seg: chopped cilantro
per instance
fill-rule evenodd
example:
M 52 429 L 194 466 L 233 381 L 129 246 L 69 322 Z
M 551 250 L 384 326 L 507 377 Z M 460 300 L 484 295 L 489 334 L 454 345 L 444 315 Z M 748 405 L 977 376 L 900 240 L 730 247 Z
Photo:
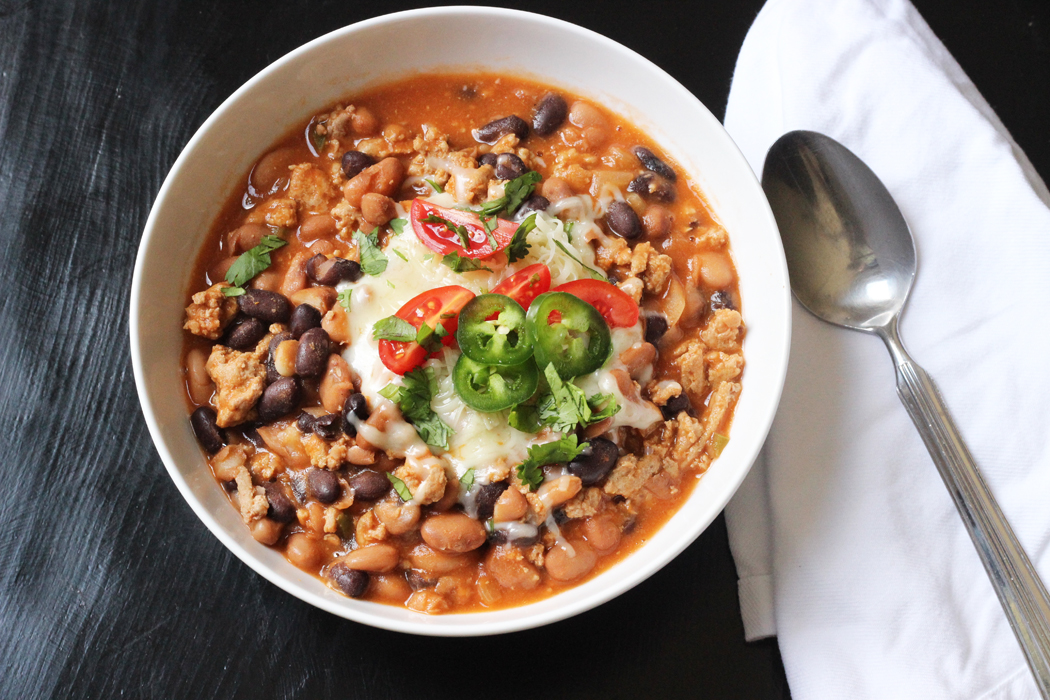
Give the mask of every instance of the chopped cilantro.
M 555 244 L 566 254 L 585 269 L 593 279 L 602 280 L 606 280 L 605 276 L 585 264 L 564 245 L 556 239 L 554 239 Z
M 425 255 L 422 259 L 424 262 L 428 262 L 434 258 L 434 253 L 430 253 Z
M 463 475 L 459 480 L 461 485 L 466 489 L 470 489 L 474 483 L 475 477 L 475 469 L 470 467 Z
M 357 243 L 359 251 L 360 265 L 363 272 L 371 276 L 379 276 L 385 271 L 388 264 L 388 258 L 379 250 L 378 235 L 378 228 L 367 234 L 357 230 L 353 235 L 353 240 Z
M 477 260 L 464 256 L 459 255 L 455 250 L 445 255 L 444 255 L 441 262 L 455 272 L 460 273 L 483 270 L 484 271 L 492 272 L 491 268 L 481 265 Z
M 525 257 L 528 253 L 531 246 L 527 242 L 527 236 L 536 226 L 536 214 L 534 213 L 525 219 L 517 228 L 506 250 L 508 257 L 508 261 L 512 263 Z
M 542 467 L 549 464 L 559 464 L 569 462 L 581 453 L 588 443 L 578 444 L 577 436 L 573 434 L 555 441 L 530 447 L 525 461 L 516 467 L 516 472 L 520 480 L 529 486 L 530 490 L 535 491 L 543 480 Z
M 423 322 L 416 334 L 415 342 L 428 350 L 428 352 L 434 352 L 441 349 L 442 344 L 441 339 L 448 336 L 448 331 L 439 323 L 433 328 Z
M 241 254 L 228 269 L 225 279 L 232 287 L 223 288 L 224 296 L 238 296 L 244 293 L 243 287 L 257 275 L 268 268 L 271 264 L 270 253 L 286 245 L 286 241 L 275 235 L 264 235 L 259 244 Z
M 337 294 L 338 303 L 344 307 L 345 311 L 350 312 L 350 308 L 351 296 L 353 290 L 348 288 L 341 291 Z
M 403 233 L 406 225 L 407 224 L 407 220 L 403 218 L 395 218 L 390 221 L 389 224 L 395 235 L 399 235 Z
M 419 367 L 404 375 L 402 385 L 389 384 L 384 389 L 380 390 L 379 394 L 397 403 L 403 415 L 414 425 L 419 436 L 430 446 L 443 449 L 448 448 L 448 438 L 454 431 L 432 411 L 430 404 L 432 397 L 436 390 L 436 382 L 432 369 Z
M 407 262 L 408 258 L 399 250 L 395 248 L 392 248 L 391 251 L 403 260 Z
M 510 426 L 520 431 L 533 434 L 537 433 L 543 428 L 543 424 L 540 419 L 538 409 L 536 405 L 521 404 L 511 409 L 508 419 Z
M 464 249 L 470 249 L 470 242 L 469 233 L 465 226 L 457 225 L 450 221 L 433 213 L 420 220 L 423 223 L 435 223 L 444 225 L 446 229 L 455 234 L 459 237 L 461 244 Z
M 441 185 L 430 179 L 425 179 L 426 182 L 433 188 L 435 192 L 440 193 L 444 193 L 445 191 Z
M 402 342 L 412 342 L 416 340 L 417 334 L 417 329 L 407 321 L 396 316 L 389 316 L 375 323 L 373 327 L 373 338 L 377 340 L 388 340 Z
M 403 501 L 408 502 L 412 500 L 413 496 L 411 492 L 403 480 L 388 472 L 386 476 L 393 486 L 398 495 Z

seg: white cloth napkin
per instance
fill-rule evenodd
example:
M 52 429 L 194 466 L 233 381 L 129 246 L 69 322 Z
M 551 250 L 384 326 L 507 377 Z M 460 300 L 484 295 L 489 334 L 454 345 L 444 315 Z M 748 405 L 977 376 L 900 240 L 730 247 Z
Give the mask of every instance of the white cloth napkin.
M 931 373 L 992 490 L 1044 580 L 1050 578 L 1050 196 L 1035 171 L 963 72 L 907 0 L 771 0 L 760 13 L 745 40 L 736 68 L 724 123 L 758 174 L 770 145 L 787 130 L 808 129 L 831 135 L 859 155 L 886 184 L 913 230 L 919 263 L 916 281 L 902 320 L 901 334 L 914 359 Z M 894 369 L 878 338 L 833 327 L 815 319 L 795 303 L 790 365 L 784 396 L 763 456 L 726 510 L 731 544 L 740 577 L 740 599 L 748 639 L 777 634 L 794 699 L 1038 698 L 1034 683 L 986 575 L 927 451 L 895 393 Z

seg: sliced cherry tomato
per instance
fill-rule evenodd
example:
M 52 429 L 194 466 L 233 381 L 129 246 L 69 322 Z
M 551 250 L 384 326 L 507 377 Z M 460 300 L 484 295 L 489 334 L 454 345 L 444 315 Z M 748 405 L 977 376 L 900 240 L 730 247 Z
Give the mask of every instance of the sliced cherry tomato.
M 448 334 L 441 340 L 444 345 L 451 346 L 458 327 L 458 313 L 475 295 L 469 289 L 456 285 L 450 285 L 425 292 L 408 301 L 395 315 L 419 329 L 424 323 L 431 328 L 436 328 L 439 322 Z M 384 365 L 393 372 L 402 375 L 423 364 L 429 354 L 427 349 L 415 342 L 379 340 L 379 356 Z
M 497 285 L 491 292 L 509 296 L 526 309 L 536 297 L 545 292 L 549 291 L 551 283 L 551 274 L 549 268 L 542 262 L 529 266 L 512 275 Z
M 503 219 L 497 219 L 497 227 L 491 232 L 498 246 L 493 250 L 488 236 L 477 214 L 473 212 L 447 208 L 435 205 L 420 199 L 415 199 L 410 210 L 410 216 L 414 232 L 421 241 L 430 249 L 443 255 L 455 252 L 465 257 L 474 258 L 487 257 L 509 245 L 519 224 Z M 469 245 L 465 246 L 459 230 L 463 231 L 466 235 Z M 457 229 L 453 230 L 445 222 Z
M 552 291 L 569 293 L 589 303 L 597 309 L 611 327 L 632 327 L 638 322 L 639 314 L 639 307 L 630 296 L 610 283 L 600 280 L 587 279 L 572 281 L 558 286 Z

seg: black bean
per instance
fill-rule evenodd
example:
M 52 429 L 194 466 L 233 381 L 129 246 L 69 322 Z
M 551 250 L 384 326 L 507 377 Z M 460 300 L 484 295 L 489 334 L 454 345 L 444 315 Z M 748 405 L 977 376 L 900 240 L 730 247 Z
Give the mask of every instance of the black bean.
M 354 150 L 349 150 L 343 156 L 341 162 L 342 170 L 346 178 L 351 179 L 367 167 L 371 166 L 375 163 L 375 159 L 367 154 Z
M 554 93 L 548 93 L 537 104 L 533 113 L 533 130 L 537 135 L 548 136 L 560 127 L 568 115 L 568 106 L 564 98 Z
M 269 323 L 286 323 L 291 315 L 291 305 L 287 298 L 276 292 L 259 289 L 247 289 L 243 295 L 236 297 L 240 310 L 247 315 Z
M 723 290 L 719 290 L 714 292 L 713 292 L 709 300 L 709 306 L 712 311 L 723 309 L 735 310 L 730 293 Z
M 343 407 L 343 422 L 342 427 L 344 432 L 348 435 L 352 437 L 357 435 L 357 430 L 350 418 L 351 413 L 362 421 L 367 420 L 370 414 L 367 402 L 363 394 L 355 393 L 349 396 L 346 400 Z
M 666 318 L 662 313 L 656 312 L 647 312 L 644 314 L 645 322 L 645 333 L 644 338 L 646 342 L 656 345 L 663 336 L 668 331 L 668 323 Z
M 675 182 L 677 178 L 676 172 L 651 151 L 643 146 L 636 146 L 633 150 L 633 152 L 645 168 L 670 181 Z
M 337 590 L 349 597 L 358 598 L 364 594 L 369 584 L 369 576 L 367 572 L 349 568 L 344 562 L 338 562 L 329 569 L 328 576 Z
M 336 501 L 341 495 L 341 488 L 338 479 L 334 473 L 325 469 L 309 468 L 306 472 L 306 482 L 309 494 L 322 504 L 330 504 Z
M 241 425 L 240 427 L 244 437 L 256 448 L 260 449 L 265 447 L 265 442 L 257 430 L 257 426 L 254 422 L 250 422 Z
M 306 266 L 307 275 L 317 284 L 328 286 L 334 286 L 341 282 L 354 282 L 360 279 L 362 275 L 360 264 L 355 261 L 337 257 L 328 258 L 320 254 L 312 257 L 307 261 Z
M 505 180 L 511 180 L 525 174 L 528 170 L 527 166 L 518 156 L 511 153 L 502 153 L 497 156 L 495 168 L 495 175 L 498 179 Z
M 642 236 L 644 232 L 642 224 L 637 214 L 631 206 L 626 201 L 615 201 L 610 204 L 606 214 L 606 221 L 611 231 L 626 239 L 633 239 Z
M 267 358 L 265 364 L 267 375 L 267 384 L 272 384 L 282 377 L 275 367 L 274 358 L 274 354 L 280 343 L 286 340 L 292 339 L 292 334 L 287 331 L 281 331 L 273 336 L 270 342 Z
M 258 404 L 259 418 L 263 421 L 269 423 L 289 413 L 299 406 L 302 393 L 302 384 L 298 377 L 282 377 L 265 388 Z
M 549 200 L 541 195 L 534 194 L 525 201 L 518 210 L 515 215 L 515 219 L 522 220 L 534 212 L 545 211 L 551 206 Z
M 664 203 L 669 203 L 675 201 L 676 193 L 674 184 L 665 179 L 650 172 L 643 172 L 634 178 L 628 185 L 628 191 L 635 193 L 648 200 L 653 200 Z
M 477 518 L 482 521 L 486 521 L 492 517 L 496 502 L 509 485 L 506 481 L 487 484 L 480 486 L 475 501 L 477 509 Z
M 436 585 L 437 581 L 433 579 L 429 579 L 420 572 L 413 570 L 409 570 L 406 574 L 406 579 L 413 590 L 420 590 L 433 587 Z
M 503 529 L 493 529 L 487 532 L 487 542 L 496 545 L 504 544 L 508 541 L 507 530 Z
M 321 312 L 309 304 L 301 304 L 295 308 L 290 317 L 289 326 L 293 339 L 299 339 L 307 330 L 320 327 L 322 318 Z
M 478 163 L 479 167 L 485 165 L 489 165 L 495 168 L 497 163 L 498 154 L 492 153 L 488 153 L 481 155 L 478 159 Z
M 295 366 L 296 374 L 302 377 L 311 378 L 319 377 L 324 373 L 331 348 L 331 344 L 327 332 L 320 328 L 315 327 L 308 330 L 300 337 L 295 359 Z
M 692 416 L 695 416 L 695 411 L 688 397 L 684 393 L 669 399 L 665 405 L 660 408 L 665 420 L 670 420 L 675 418 L 683 411 Z
M 337 438 L 341 432 L 341 416 L 337 414 L 326 414 L 315 418 L 312 422 L 311 427 L 314 432 L 325 440 L 333 440 Z
M 377 500 L 385 495 L 391 488 L 391 483 L 385 475 L 375 471 L 363 470 L 349 479 L 349 485 L 354 491 L 355 499 L 365 501 Z
M 237 488 L 235 480 L 230 480 L 222 482 L 222 486 L 224 490 L 228 493 L 232 493 L 236 492 Z
M 515 134 L 520 141 L 527 138 L 529 131 L 529 126 L 524 120 L 514 114 L 509 116 L 497 119 L 473 131 L 473 135 L 477 141 L 491 145 L 504 136 L 511 133 Z
M 276 483 L 271 482 L 263 484 L 269 505 L 268 509 L 267 516 L 276 522 L 287 523 L 291 522 L 296 519 L 296 509 L 292 501 L 285 493 L 281 486 Z
M 603 480 L 615 466 L 619 455 L 619 448 L 610 440 L 601 437 L 590 439 L 586 448 L 574 459 L 570 462 L 567 468 L 569 473 L 579 477 L 584 486 L 594 486 Z
M 267 326 L 259 319 L 239 314 L 227 330 L 224 344 L 232 349 L 243 351 L 254 349 L 257 344 L 267 333 Z
M 224 432 L 217 426 L 215 410 L 208 406 L 201 406 L 192 413 L 190 419 L 192 430 L 198 441 L 209 453 L 213 454 L 219 451 L 226 442 Z
M 303 410 L 298 416 L 296 424 L 299 431 L 305 434 L 313 432 L 315 422 L 316 418 L 311 414 Z
M 564 509 L 559 507 L 553 510 L 552 514 L 554 518 L 556 524 L 561 525 L 565 524 L 570 518 L 567 514 Z

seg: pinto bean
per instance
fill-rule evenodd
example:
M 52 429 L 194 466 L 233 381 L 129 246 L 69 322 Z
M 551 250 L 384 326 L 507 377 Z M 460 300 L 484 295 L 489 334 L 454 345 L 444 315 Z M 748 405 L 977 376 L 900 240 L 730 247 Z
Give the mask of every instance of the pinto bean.
M 190 421 L 193 432 L 199 443 L 211 454 L 218 452 L 227 441 L 224 434 L 217 424 L 215 411 L 209 406 L 199 406 L 191 415 Z
M 353 387 L 352 378 L 349 366 L 339 354 L 333 353 L 327 357 L 327 366 L 319 384 L 318 391 L 322 406 L 330 413 L 341 414 L 348 396 L 353 393 Z
M 557 581 L 568 582 L 581 578 L 593 569 L 597 560 L 597 556 L 591 546 L 582 540 L 574 540 L 567 544 L 559 544 L 549 550 L 545 558 L 545 567 L 549 576 Z
M 417 528 L 421 512 L 419 505 L 403 503 L 394 499 L 387 499 L 378 502 L 373 508 L 373 512 L 391 535 L 399 536 L 407 533 Z
M 535 133 L 541 136 L 548 136 L 554 133 L 564 122 L 568 114 L 568 106 L 564 98 L 554 93 L 547 93 L 537 104 L 534 110 L 532 126 Z
M 295 358 L 295 369 L 297 374 L 303 377 L 312 378 L 320 377 L 325 371 L 330 350 L 331 344 L 327 334 L 323 329 L 314 327 L 308 330 L 300 337 Z
M 341 496 L 341 488 L 338 479 L 334 473 L 324 469 L 311 468 L 306 471 L 305 477 L 308 493 L 321 503 L 330 504 L 336 501 Z
M 292 148 L 284 148 L 267 153 L 257 162 L 249 177 L 250 184 L 260 194 L 270 193 L 287 184 L 289 173 L 289 167 L 299 162 L 300 158 L 296 150 Z
M 643 172 L 635 177 L 627 187 L 629 192 L 635 193 L 648 200 L 653 200 L 664 203 L 669 203 L 674 201 L 676 197 L 675 187 L 673 183 L 650 172 Z
M 508 483 L 505 481 L 486 484 L 480 486 L 477 494 L 475 500 L 479 520 L 484 521 L 492 517 L 495 504 L 502 494 L 508 487 Z
M 328 577 L 332 584 L 338 591 L 351 598 L 358 598 L 363 596 L 369 585 L 369 575 L 365 571 L 352 569 L 340 560 L 333 565 L 328 572 Z
M 346 554 L 341 560 L 350 569 L 381 573 L 392 571 L 397 566 L 400 556 L 398 549 L 394 545 L 383 543 L 377 543 L 356 549 Z
M 428 578 L 436 578 L 453 573 L 477 561 L 476 556 L 463 553 L 450 553 L 436 550 L 424 544 L 419 544 L 408 553 L 407 558 L 413 569 L 418 571 Z
M 360 151 L 350 150 L 343 155 L 341 162 L 341 167 L 345 177 L 349 180 L 354 177 L 367 167 L 375 164 L 375 159 L 371 156 Z
M 306 251 L 300 251 L 296 253 L 285 272 L 279 288 L 280 293 L 286 297 L 288 297 L 306 287 L 308 282 L 305 267 L 306 262 L 311 256 L 310 252 Z
M 187 353 L 185 361 L 187 385 L 191 398 L 197 405 L 203 405 L 208 402 L 214 391 L 214 385 L 206 369 L 207 355 L 201 348 L 195 348 Z
M 290 297 L 290 301 L 297 306 L 309 305 L 319 311 L 322 316 L 337 302 L 337 293 L 334 288 L 327 286 L 309 287 L 297 292 Z M 294 318 L 289 322 L 294 324 Z
M 258 405 L 259 418 L 264 422 L 271 422 L 289 413 L 299 406 L 302 395 L 302 383 L 297 377 L 282 377 L 268 386 L 264 391 Z
M 320 327 L 322 316 L 321 312 L 316 308 L 308 304 L 301 304 L 294 309 L 291 315 L 289 323 L 289 329 L 292 334 L 293 338 L 298 339 L 308 330 Z
M 499 546 L 491 548 L 484 562 L 485 569 L 503 588 L 514 590 L 530 590 L 539 585 L 541 578 L 535 567 L 526 560 L 514 546 Z
M 717 289 L 728 287 L 733 281 L 733 271 L 728 258 L 725 254 L 718 252 L 703 252 L 696 256 L 698 260 L 700 276 L 705 285 Z
M 495 167 L 495 174 L 498 179 L 503 180 L 511 180 L 523 175 L 529 170 L 520 157 L 511 153 L 502 153 L 497 155 Z
M 326 332 L 331 340 L 337 343 L 347 343 L 350 341 L 349 318 L 345 309 L 341 304 L 336 304 L 323 316 L 321 326 Z
M 644 228 L 647 235 L 651 238 L 662 238 L 670 233 L 673 225 L 673 216 L 667 208 L 657 204 L 653 204 L 646 208 L 642 219 Z
M 529 124 L 516 115 L 510 115 L 493 121 L 473 131 L 474 138 L 481 143 L 493 144 L 505 135 L 512 133 L 520 140 L 524 140 L 528 137 L 529 129 Z
M 391 483 L 384 475 L 372 470 L 363 470 L 349 479 L 349 485 L 354 491 L 355 500 L 369 501 L 381 498 L 391 490 Z
M 518 489 L 514 488 L 509 488 L 500 495 L 495 504 L 492 517 L 497 522 L 506 522 L 519 520 L 526 514 L 528 506 L 528 502 Z
M 211 266 L 208 270 L 207 276 L 210 284 L 217 283 L 224 280 L 229 268 L 237 261 L 237 256 L 232 256 L 223 259 Z
M 669 181 L 674 182 L 678 179 L 675 171 L 646 147 L 640 145 L 631 150 L 644 167 L 659 176 Z
M 583 536 L 598 552 L 603 554 L 612 551 L 620 542 L 622 535 L 621 528 L 610 516 L 596 515 L 584 519 L 581 528 Z
M 294 533 L 288 537 L 285 551 L 285 555 L 293 565 L 306 571 L 314 571 L 321 565 L 326 555 L 322 542 L 315 539 L 304 533 Z
M 268 546 L 273 545 L 278 541 L 283 531 L 283 525 L 269 518 L 265 517 L 253 521 L 249 524 L 249 528 L 254 539 L 259 542 Z
M 626 239 L 634 239 L 643 235 L 644 230 L 637 214 L 627 202 L 621 201 L 614 201 L 609 206 L 606 213 L 606 223 L 612 232 Z
M 449 512 L 430 516 L 422 525 L 420 529 L 423 540 L 432 548 L 445 552 L 463 553 L 476 549 L 486 542 L 487 536 L 484 526 L 478 521 L 468 516 L 464 513 L 454 512 Z
M 582 137 L 587 147 L 593 150 L 600 148 L 608 141 L 611 135 L 611 129 L 607 119 L 595 106 L 583 101 L 575 101 L 571 107 L 568 116 L 570 122 L 581 130 Z
M 361 200 L 361 211 L 365 221 L 374 226 L 379 226 L 384 225 L 397 216 L 394 201 L 388 196 L 373 192 L 364 194 Z
M 287 298 L 276 292 L 257 289 L 247 289 L 243 295 L 236 297 L 239 308 L 244 314 L 268 323 L 286 323 L 291 313 L 291 305 Z
M 237 254 L 242 253 L 259 244 L 263 236 L 270 234 L 270 229 L 267 225 L 258 223 L 245 224 L 227 234 L 227 245 L 230 252 Z
M 620 361 L 624 364 L 627 371 L 633 378 L 640 371 L 650 365 L 656 359 L 657 351 L 654 345 L 648 342 L 644 342 L 625 349 L 619 356 Z
M 337 233 L 337 225 L 333 217 L 327 214 L 314 214 L 305 217 L 300 224 L 297 236 L 301 242 L 306 243 L 333 236 Z
M 544 483 L 536 493 L 550 508 L 555 508 L 565 503 L 577 494 L 583 486 L 580 478 L 570 473 Z
M 236 350 L 243 351 L 254 349 L 257 344 L 267 333 L 267 326 L 257 318 L 241 315 L 236 318 L 227 329 L 223 344 Z
M 299 346 L 299 342 L 293 339 L 289 339 L 282 342 L 278 345 L 273 354 L 273 365 L 277 372 L 283 377 L 290 377 L 296 375 L 295 359 Z
M 334 286 L 341 282 L 355 282 L 361 278 L 362 272 L 359 263 L 352 260 L 336 257 L 328 258 L 322 255 L 315 255 L 307 261 L 306 270 L 309 277 L 319 285 Z
M 400 188 L 405 176 L 404 167 L 398 159 L 393 157 L 387 157 L 375 164 L 366 168 L 349 180 L 343 188 L 344 197 L 348 203 L 357 208 L 361 207 L 362 198 L 369 193 L 377 193 L 390 197 L 396 194 Z

